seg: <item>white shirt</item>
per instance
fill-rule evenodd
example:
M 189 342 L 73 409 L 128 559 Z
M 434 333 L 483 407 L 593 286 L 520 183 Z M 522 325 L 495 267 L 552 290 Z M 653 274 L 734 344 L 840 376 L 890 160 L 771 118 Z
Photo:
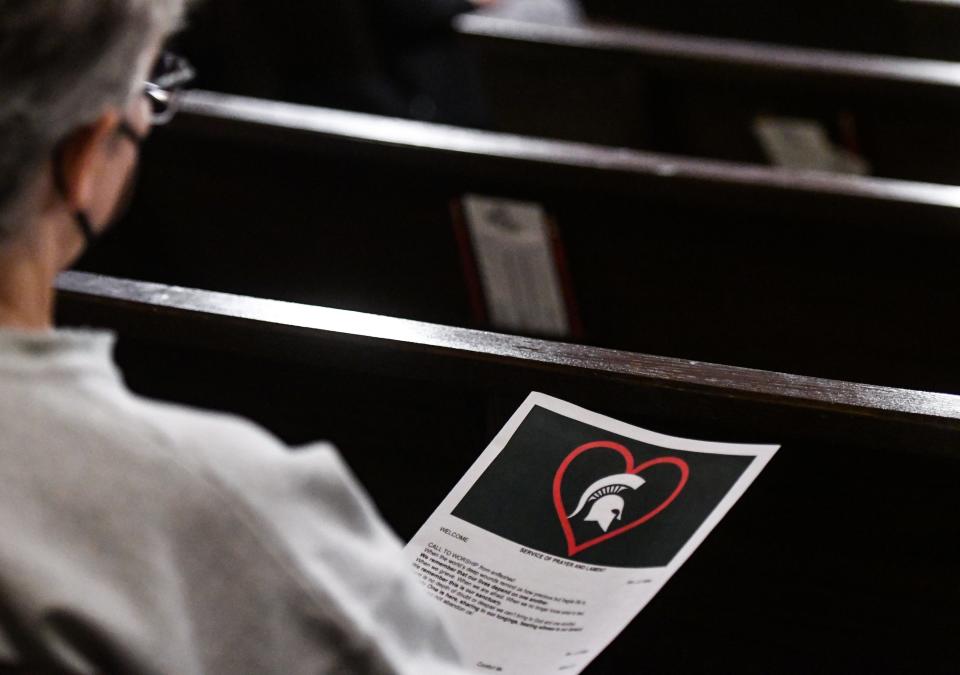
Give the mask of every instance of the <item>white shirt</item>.
M 127 391 L 112 360 L 113 337 L 104 333 L 64 332 L 33 334 L 0 331 L 0 665 L 15 664 L 32 672 L 230 673 L 461 673 L 455 651 L 429 600 L 401 557 L 400 546 L 331 445 L 322 444 L 293 453 L 260 428 L 242 419 L 143 400 Z

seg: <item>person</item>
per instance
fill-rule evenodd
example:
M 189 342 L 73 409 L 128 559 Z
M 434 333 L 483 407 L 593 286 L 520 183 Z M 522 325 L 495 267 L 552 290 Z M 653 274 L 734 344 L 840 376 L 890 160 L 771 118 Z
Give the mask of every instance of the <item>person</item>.
M 482 13 L 493 17 L 544 25 L 567 26 L 576 26 L 585 23 L 585 15 L 579 0 L 503 0 L 493 5 L 482 9 Z
M 400 545 L 333 448 L 322 443 L 294 453 L 254 424 L 236 418 L 143 400 L 126 389 L 111 357 L 112 335 L 54 329 L 54 278 L 100 236 L 122 201 L 152 122 L 164 122 L 174 112 L 175 89 L 192 74 L 185 61 L 156 54 L 185 11 L 184 0 L 0 0 L 0 319 L 0 630 L 0 671 L 40 673 L 461 673 L 454 644 L 428 598 L 402 557 Z
M 478 127 L 486 126 L 487 117 L 478 64 L 458 40 L 452 28 L 456 16 L 495 5 L 498 0 L 330 0 L 308 3 L 297 0 L 274 0 L 270 2 L 237 2 L 233 0 L 205 0 L 188 30 L 177 37 L 177 47 L 198 64 L 200 87 L 224 92 L 434 122 Z
M 405 100 L 405 112 L 403 116 L 424 121 L 478 128 L 489 127 L 489 119 L 479 65 L 475 54 L 463 45 L 453 30 L 453 22 L 459 16 L 476 10 L 495 6 L 498 0 L 421 0 L 415 3 L 408 0 L 364 0 L 370 19 L 375 42 L 389 80 Z

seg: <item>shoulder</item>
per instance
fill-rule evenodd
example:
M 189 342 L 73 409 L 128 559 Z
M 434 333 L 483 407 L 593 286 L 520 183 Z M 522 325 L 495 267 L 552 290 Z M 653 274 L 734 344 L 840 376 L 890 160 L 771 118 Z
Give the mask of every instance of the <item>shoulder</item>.
M 143 401 L 154 423 L 173 425 L 166 432 L 178 449 L 176 458 L 207 483 L 207 488 L 233 520 L 258 542 L 259 547 L 314 606 L 365 642 L 364 652 L 371 649 L 387 660 L 401 662 L 411 657 L 409 651 L 424 650 L 434 673 L 441 662 L 454 663 L 455 654 L 433 604 L 410 572 L 400 542 L 332 444 L 320 443 L 298 449 L 289 449 L 260 427 L 238 417 Z
M 231 414 L 133 397 L 127 402 L 126 411 L 163 450 L 165 457 L 190 472 L 200 474 L 207 479 L 240 490 L 247 496 L 260 491 L 288 490 L 295 489 L 298 482 L 319 476 L 329 476 L 332 480 L 354 482 L 334 445 L 321 440 L 302 448 L 291 448 L 263 427 L 248 419 Z
M 394 554 L 399 547 L 397 539 L 383 521 L 369 497 L 335 447 L 327 442 L 317 442 L 301 448 L 290 448 L 262 427 L 246 419 L 232 415 L 135 398 L 130 403 L 130 410 L 155 437 L 167 459 L 202 482 L 206 490 L 237 516 L 247 521 L 251 526 L 287 540 L 287 544 L 296 546 L 298 541 L 331 541 L 338 547 L 350 541 L 359 549 L 385 548 Z
M 0 381 L 0 481 L 0 524 L 8 544 L 0 550 L 0 584 L 13 591 L 0 599 L 0 610 L 34 623 L 54 610 L 66 611 L 107 640 L 120 639 L 139 654 L 182 655 L 206 647 L 194 643 L 191 632 L 221 636 L 224 644 L 248 644 L 253 658 L 274 657 L 301 665 L 309 659 L 334 664 L 358 657 L 373 663 L 411 664 L 419 653 L 435 664 L 452 662 L 452 653 L 440 621 L 404 561 L 399 544 L 334 448 L 324 442 L 294 451 L 258 425 L 239 417 L 147 400 L 130 393 L 112 373 L 99 369 L 79 375 L 55 373 L 18 383 Z M 187 672 L 168 665 L 139 669 L 152 672 Z M 293 668 L 252 668 L 259 671 L 294 672 Z M 410 673 L 427 669 L 396 668 Z

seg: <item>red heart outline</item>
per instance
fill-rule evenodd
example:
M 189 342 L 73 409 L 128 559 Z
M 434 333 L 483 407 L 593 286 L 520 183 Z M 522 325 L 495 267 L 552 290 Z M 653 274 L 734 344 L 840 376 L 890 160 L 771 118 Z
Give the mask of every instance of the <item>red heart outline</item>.
M 586 549 L 620 535 L 650 520 L 670 505 L 685 487 L 689 477 L 689 467 L 684 460 L 673 457 L 661 457 L 649 460 L 634 468 L 634 458 L 631 452 L 621 444 L 609 441 L 595 441 L 579 446 L 566 457 L 555 474 L 553 485 L 553 498 L 556 511 L 565 535 L 568 548 L 568 555 L 572 557 Z M 658 506 L 628 524 L 582 543 L 577 543 L 565 508 L 562 502 L 561 487 L 563 478 L 570 464 L 582 454 L 597 448 L 605 448 L 614 450 L 623 456 L 627 468 L 625 472 L 636 475 L 653 466 L 661 464 L 673 464 L 679 468 L 681 474 L 679 483 L 672 493 Z

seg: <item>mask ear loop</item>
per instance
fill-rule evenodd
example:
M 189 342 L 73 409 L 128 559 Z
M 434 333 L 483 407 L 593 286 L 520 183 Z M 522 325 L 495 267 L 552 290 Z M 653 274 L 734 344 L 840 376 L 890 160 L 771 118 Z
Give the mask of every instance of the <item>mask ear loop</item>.
M 68 192 L 67 184 L 64 172 L 64 147 L 61 143 L 55 150 L 54 155 L 54 161 L 53 174 L 55 185 L 63 198 L 67 200 Z M 86 212 L 82 210 L 77 210 L 72 213 L 73 221 L 85 240 L 85 245 L 88 249 L 97 241 L 97 235 L 94 230 L 91 220 Z
M 96 233 L 89 215 L 84 210 L 77 210 L 72 213 L 73 221 L 83 237 L 88 250 L 96 243 L 100 235 Z M 64 172 L 64 146 L 61 142 L 54 151 L 54 177 L 55 185 L 63 198 L 67 199 L 68 191 L 67 184 Z M 128 122 L 122 121 L 117 130 L 137 146 L 142 145 L 144 138 L 134 130 Z

